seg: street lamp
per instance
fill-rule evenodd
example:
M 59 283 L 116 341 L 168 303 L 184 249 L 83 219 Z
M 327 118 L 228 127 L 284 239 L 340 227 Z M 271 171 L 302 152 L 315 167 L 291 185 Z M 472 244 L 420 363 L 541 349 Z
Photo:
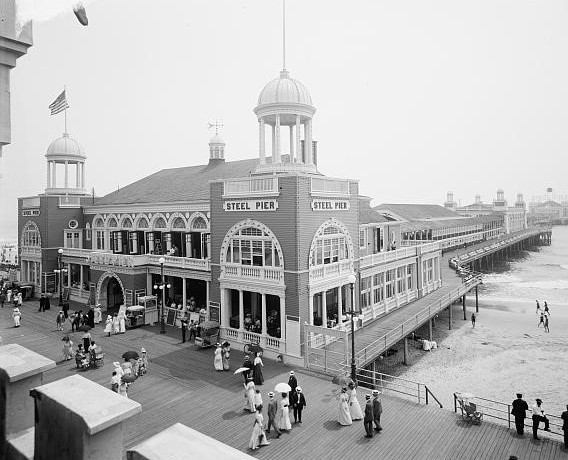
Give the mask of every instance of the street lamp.
M 165 283 L 164 272 L 164 266 L 165 260 L 164 256 L 159 258 L 160 267 L 161 281 L 160 285 L 154 285 L 154 290 L 160 289 L 162 292 L 162 299 L 160 313 L 160 333 L 162 334 L 166 333 L 164 312 L 165 310 L 165 288 L 171 288 L 171 285 Z
M 59 281 L 59 307 L 63 307 L 63 303 L 62 284 L 62 279 L 63 273 L 67 273 L 67 269 L 64 269 L 62 265 L 62 255 L 64 251 L 63 248 L 59 248 L 58 251 L 58 269 L 53 270 L 57 275 L 58 273 Z
M 354 315 L 358 313 L 355 309 L 354 286 L 356 279 L 355 274 L 350 274 L 348 277 L 348 283 L 350 284 L 351 300 L 351 306 L 349 311 L 345 311 L 345 313 L 350 315 L 351 331 L 351 378 L 353 382 L 356 382 L 356 372 L 355 349 L 355 338 L 354 319 Z

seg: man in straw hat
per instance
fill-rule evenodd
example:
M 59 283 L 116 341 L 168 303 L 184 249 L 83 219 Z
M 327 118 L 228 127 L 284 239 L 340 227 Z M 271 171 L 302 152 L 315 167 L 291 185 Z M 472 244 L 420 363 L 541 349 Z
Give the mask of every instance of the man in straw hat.
M 306 404 L 306 400 L 304 395 L 300 386 L 297 386 L 295 391 L 291 398 L 291 404 L 293 408 L 294 423 L 302 423 L 302 411 Z
M 533 437 L 536 441 L 540 439 L 537 434 L 540 422 L 544 422 L 545 426 L 544 431 L 550 431 L 549 425 L 549 421 L 542 406 L 542 400 L 536 397 L 536 404 L 532 408 L 533 416 L 532 414 L 533 428 L 532 426 L 533 433 Z
M 524 434 L 524 420 L 526 417 L 526 413 L 529 409 L 528 404 L 522 398 L 523 395 L 520 393 L 516 393 L 517 399 L 513 401 L 511 414 L 515 417 L 515 422 L 517 434 L 522 435 Z
M 373 423 L 374 419 L 373 408 L 373 402 L 370 394 L 366 394 L 365 397 L 366 401 L 364 415 L 364 425 L 366 433 L 365 437 L 369 438 L 373 438 Z
M 267 413 L 268 413 L 268 421 L 267 426 L 266 433 L 270 433 L 271 426 L 273 427 L 277 434 L 278 439 L 282 435 L 275 421 L 278 408 L 278 402 L 274 398 L 274 392 L 270 391 L 268 394 L 269 397 Z
M 375 427 L 374 429 L 379 432 L 382 430 L 381 421 L 382 407 L 382 403 L 380 397 L 380 391 L 376 389 L 372 391 L 373 397 L 373 415 Z

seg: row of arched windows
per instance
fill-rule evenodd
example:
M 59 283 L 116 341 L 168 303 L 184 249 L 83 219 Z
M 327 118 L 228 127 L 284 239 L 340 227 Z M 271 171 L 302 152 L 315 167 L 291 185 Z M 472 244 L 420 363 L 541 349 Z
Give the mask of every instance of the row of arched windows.
M 209 228 L 209 224 L 207 219 L 202 213 L 196 213 L 188 220 L 177 212 L 168 219 L 161 214 L 157 214 L 149 218 L 145 215 L 138 216 L 134 219 L 130 216 L 125 216 L 120 219 L 113 215 L 108 216 L 105 220 L 102 216 L 96 216 L 93 221 L 93 229 L 111 229 L 115 230 L 120 229 L 169 229 L 205 230 Z

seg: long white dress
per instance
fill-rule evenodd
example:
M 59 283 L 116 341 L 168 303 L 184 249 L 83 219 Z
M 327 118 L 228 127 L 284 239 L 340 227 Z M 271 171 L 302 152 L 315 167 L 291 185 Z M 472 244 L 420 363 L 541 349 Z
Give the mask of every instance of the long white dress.
M 339 424 L 345 426 L 352 425 L 352 421 L 351 416 L 349 411 L 348 398 L 347 394 L 343 392 L 339 396 L 338 419 Z
M 353 421 L 358 420 L 363 420 L 363 413 L 360 405 L 357 399 L 356 389 L 354 388 L 349 391 L 349 395 L 348 399 L 349 407 L 350 414 Z
M 253 429 L 249 443 L 249 449 L 256 450 L 260 446 L 271 444 L 267 440 L 265 432 L 263 428 L 263 415 L 257 412 L 255 415 L 255 421 Z
M 280 430 L 291 430 L 291 425 L 289 413 L 289 400 L 287 396 L 280 401 L 280 416 L 278 420 L 278 426 Z
M 119 316 L 114 316 L 113 319 L 113 332 L 114 334 L 118 334 L 120 331 L 120 321 L 118 317 Z
M 219 371 L 223 371 L 222 351 L 222 347 L 217 347 L 215 351 L 214 360 L 214 364 L 215 370 Z
M 108 334 L 112 333 L 113 327 L 113 320 L 111 315 L 107 315 L 106 323 L 105 324 L 104 333 L 108 333 Z
M 13 318 L 14 326 L 16 327 L 20 327 L 20 323 L 21 315 L 20 311 L 17 307 L 15 308 L 14 309 L 12 314 Z
M 123 314 L 121 314 L 118 316 L 119 320 L 119 332 L 121 333 L 125 333 L 125 315 Z
M 256 409 L 254 404 L 255 388 L 254 382 L 251 380 L 245 385 L 245 389 L 246 405 L 245 409 L 247 409 L 252 413 L 256 412 Z
M 94 309 L 94 322 L 95 324 L 99 324 L 102 320 L 102 310 L 100 306 L 96 306 Z

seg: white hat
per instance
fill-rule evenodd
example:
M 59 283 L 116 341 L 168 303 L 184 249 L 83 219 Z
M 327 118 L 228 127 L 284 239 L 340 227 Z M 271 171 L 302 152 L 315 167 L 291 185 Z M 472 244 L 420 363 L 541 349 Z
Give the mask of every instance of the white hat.
M 295 374 L 294 371 L 290 371 L 290 375 L 294 375 Z
M 375 389 L 375 390 L 372 391 L 372 394 L 375 395 L 379 395 L 380 393 L 380 391 Z
M 268 396 L 272 398 L 273 396 L 274 398 L 274 392 L 270 391 L 269 393 L 268 391 Z
M 146 349 L 142 347 L 141 350 L 142 353 L 146 353 Z
M 299 392 L 303 391 L 302 390 L 301 387 L 297 386 L 299 387 L 296 387 L 296 391 Z

